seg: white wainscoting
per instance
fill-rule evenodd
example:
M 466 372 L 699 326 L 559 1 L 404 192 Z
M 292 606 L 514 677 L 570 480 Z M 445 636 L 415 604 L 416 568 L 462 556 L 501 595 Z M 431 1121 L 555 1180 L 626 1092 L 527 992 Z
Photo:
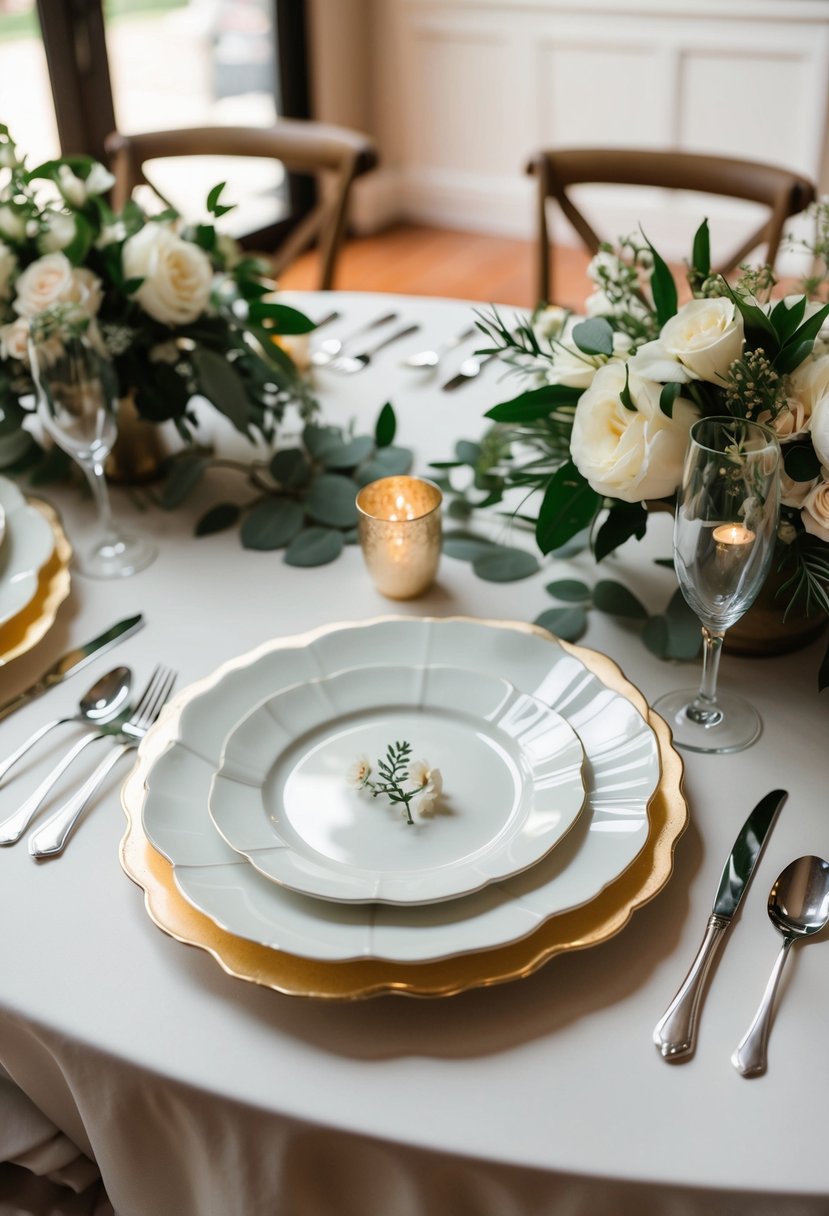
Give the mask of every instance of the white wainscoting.
M 829 117 L 829 0 L 365 0 L 350 0 L 351 33 L 362 14 L 369 53 L 349 82 L 349 97 L 360 95 L 382 152 L 383 169 L 360 185 L 354 214 L 364 230 L 395 218 L 525 237 L 533 235 L 533 184 L 523 171 L 532 151 L 543 146 L 634 146 L 693 150 L 765 160 L 801 170 L 828 191 L 827 124 Z M 687 255 L 692 231 L 704 213 L 711 220 L 715 255 L 732 241 L 754 214 L 749 205 L 648 191 L 585 187 L 579 197 L 608 236 L 633 231 L 640 222 L 650 238 L 672 258 Z M 341 42 L 326 55 L 326 80 L 350 73 Z M 342 0 L 316 0 L 320 13 Z M 559 240 L 575 239 L 560 220 Z

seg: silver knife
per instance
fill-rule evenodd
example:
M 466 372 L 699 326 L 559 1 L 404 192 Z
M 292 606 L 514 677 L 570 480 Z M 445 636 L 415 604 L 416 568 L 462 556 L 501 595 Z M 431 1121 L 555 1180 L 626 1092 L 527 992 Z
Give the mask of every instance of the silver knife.
M 0 720 L 5 718 L 21 706 L 49 689 L 84 667 L 94 658 L 121 641 L 138 631 L 144 624 L 144 617 L 139 614 L 130 618 L 124 619 L 82 647 L 70 650 L 59 659 L 33 684 L 0 705 Z
M 766 839 L 773 825 L 778 811 L 787 797 L 787 790 L 774 790 L 761 799 L 749 816 L 738 834 L 722 873 L 719 886 L 702 944 L 692 965 L 679 990 L 653 1032 L 653 1040 L 665 1060 L 674 1061 L 686 1058 L 694 1052 L 697 1020 L 710 967 L 748 886 Z
M 470 356 L 461 363 L 458 373 L 443 385 L 443 391 L 453 391 L 478 376 L 485 365 L 495 358 L 494 354 L 483 356 Z

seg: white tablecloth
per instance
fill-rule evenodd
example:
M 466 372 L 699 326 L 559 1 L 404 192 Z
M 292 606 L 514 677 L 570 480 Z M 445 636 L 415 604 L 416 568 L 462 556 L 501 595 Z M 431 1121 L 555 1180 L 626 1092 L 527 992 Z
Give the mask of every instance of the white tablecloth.
M 677 847 L 675 871 L 665 890 L 607 944 L 557 958 L 527 980 L 438 1000 L 383 998 L 341 1005 L 289 997 L 230 978 L 205 952 L 185 947 L 158 930 L 144 912 L 142 893 L 120 870 L 117 847 L 125 825 L 117 794 L 124 767 L 114 773 L 59 861 L 36 865 L 21 845 L 0 851 L 0 1065 L 49 1124 L 98 1167 L 117 1216 L 304 1216 L 539 1215 L 717 1213 L 816 1216 L 829 1206 L 829 1167 L 818 1103 L 829 1078 L 829 954 L 824 936 L 793 952 L 773 1030 L 768 1075 L 750 1082 L 740 1078 L 728 1061 L 758 1002 L 779 943 L 764 911 L 769 886 L 782 867 L 799 853 L 829 854 L 829 820 L 825 805 L 827 703 L 816 693 L 819 643 L 792 656 L 759 660 L 724 657 L 720 679 L 756 703 L 766 723 L 761 742 L 736 756 L 685 756 L 691 824 Z M 648 540 L 598 569 L 584 555 L 571 563 L 549 560 L 539 575 L 518 584 L 485 584 L 462 562 L 444 557 L 436 587 L 417 602 L 392 606 L 373 589 L 354 546 L 332 565 L 310 570 L 289 568 L 278 553 L 245 552 L 234 532 L 194 540 L 192 523 L 218 493 L 213 480 L 184 509 L 137 514 L 126 492 L 115 496 L 119 516 L 156 533 L 161 551 L 153 566 L 132 579 L 101 584 L 75 576 L 71 596 L 41 646 L 0 672 L 2 696 L 24 687 L 64 650 L 140 608 L 148 626 L 86 671 L 0 724 L 0 753 L 10 751 L 47 717 L 71 708 L 96 673 L 125 661 L 142 681 L 158 660 L 177 666 L 180 688 L 270 637 L 388 613 L 481 616 L 529 621 L 552 604 L 544 584 L 571 573 L 626 580 L 655 611 L 668 601 L 671 577 L 650 561 L 671 551 L 667 518 L 655 519 Z M 385 400 L 395 404 L 399 442 L 417 450 L 417 468 L 451 455 L 455 439 L 481 433 L 485 408 L 519 389 L 494 366 L 454 395 L 439 389 L 466 350 L 448 355 L 439 375 L 401 369 L 399 356 L 458 333 L 474 308 L 462 302 L 353 295 L 295 297 L 315 317 L 337 304 L 345 331 L 389 308 L 422 325 L 421 335 L 389 348 L 359 376 L 317 373 L 325 420 L 371 426 Z M 683 1066 L 666 1065 L 653 1046 L 650 1033 L 697 951 L 725 857 L 742 820 L 761 795 L 780 785 L 791 791 L 711 982 L 695 1057 Z M 659 663 L 624 624 L 593 611 L 584 643 L 611 654 L 648 698 L 697 678 L 698 667 Z M 0 790 L 0 816 L 9 813 L 60 753 L 68 727 Z M 39 491 L 61 508 L 70 537 L 91 523 L 91 504 L 64 489 Z M 13 1141 L 12 1121 L 0 1103 L 0 1150 Z

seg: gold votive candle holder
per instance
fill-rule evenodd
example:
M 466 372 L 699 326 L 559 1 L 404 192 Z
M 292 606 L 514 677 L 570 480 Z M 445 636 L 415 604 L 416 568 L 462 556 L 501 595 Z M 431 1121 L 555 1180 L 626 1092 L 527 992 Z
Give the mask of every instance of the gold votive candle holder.
M 402 600 L 414 598 L 426 591 L 434 581 L 440 558 L 442 535 L 441 513 L 442 495 L 439 487 L 429 480 L 408 476 L 391 476 L 369 483 L 358 492 L 356 499 L 358 511 L 358 535 L 366 566 L 378 590 L 388 598 Z

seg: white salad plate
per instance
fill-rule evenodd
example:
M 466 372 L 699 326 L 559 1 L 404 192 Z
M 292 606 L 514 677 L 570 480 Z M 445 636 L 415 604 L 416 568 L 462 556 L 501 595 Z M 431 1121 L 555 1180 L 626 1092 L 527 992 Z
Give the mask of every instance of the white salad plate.
M 458 897 L 528 868 L 550 851 L 573 825 L 584 804 L 583 749 L 572 727 L 555 711 L 492 673 L 445 666 L 411 667 L 354 668 L 287 688 L 257 706 L 230 734 L 210 792 L 209 811 L 220 834 L 260 872 L 283 886 L 323 899 L 418 904 Z M 401 789 L 415 789 L 411 775 L 419 759 L 442 774 L 442 793 L 422 809 L 414 797 L 410 819 L 403 804 L 371 791 L 384 781 L 382 766 L 391 764 L 387 749 L 402 742 L 409 747 L 409 758 L 400 765 Z M 349 768 L 362 777 L 364 762 L 370 764 L 369 785 L 349 783 Z
M 39 572 L 52 554 L 54 547 L 54 535 L 47 519 L 35 507 L 30 505 L 15 484 L 5 477 L 0 477 L 0 512 L 5 518 L 5 534 L 0 551 L 0 627 L 26 608 L 37 592 Z
M 467 618 L 392 618 L 328 627 L 289 643 L 279 638 L 226 665 L 182 708 L 177 737 L 148 769 L 142 824 L 151 845 L 172 863 L 174 880 L 183 897 L 222 928 L 239 937 L 306 958 L 331 962 L 370 958 L 402 962 L 434 961 L 521 940 L 552 915 L 586 904 L 629 867 L 647 841 L 649 801 L 662 775 L 656 735 L 630 701 L 607 687 L 577 659 L 540 631 Z M 359 904 L 318 900 L 286 889 L 268 879 L 228 845 L 215 828 L 208 812 L 209 793 L 229 734 L 251 710 L 284 688 L 352 669 L 362 672 L 399 663 L 402 654 L 413 667 L 452 665 L 495 674 L 559 712 L 577 732 L 584 750 L 585 808 L 563 840 L 536 864 L 520 873 L 457 899 L 404 907 L 380 903 Z

